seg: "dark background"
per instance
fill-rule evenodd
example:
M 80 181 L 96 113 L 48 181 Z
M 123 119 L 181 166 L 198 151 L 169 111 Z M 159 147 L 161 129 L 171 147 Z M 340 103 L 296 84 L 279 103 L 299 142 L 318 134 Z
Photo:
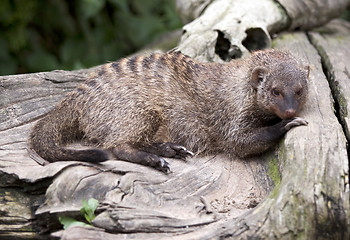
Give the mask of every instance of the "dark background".
M 121 58 L 135 52 L 165 33 L 182 27 L 182 24 L 176 12 L 174 0 L 0 0 L 0 75 L 45 71 L 57 69 L 71 70 L 91 67 Z M 342 15 L 344 19 L 350 20 L 349 10 Z
M 59 69 L 71 70 L 85 68 L 112 61 L 134 52 L 164 33 L 181 27 L 182 25 L 175 9 L 174 1 L 165 0 L 41 0 L 0 0 L 0 75 L 44 71 Z

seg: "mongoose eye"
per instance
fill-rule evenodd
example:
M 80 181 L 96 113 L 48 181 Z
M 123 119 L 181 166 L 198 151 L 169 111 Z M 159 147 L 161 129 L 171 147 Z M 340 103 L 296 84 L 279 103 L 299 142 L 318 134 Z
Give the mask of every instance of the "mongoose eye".
M 302 93 L 302 89 L 301 89 L 297 91 L 296 93 L 299 97 Z
M 272 94 L 277 97 L 281 95 L 281 93 L 275 88 L 273 89 L 272 90 Z

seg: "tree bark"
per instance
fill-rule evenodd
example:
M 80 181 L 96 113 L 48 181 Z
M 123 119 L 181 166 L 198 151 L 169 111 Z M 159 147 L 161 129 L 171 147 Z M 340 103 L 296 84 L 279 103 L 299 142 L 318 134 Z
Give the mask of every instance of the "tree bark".
M 348 129 L 349 69 L 350 24 L 341 20 L 334 20 L 324 27 L 308 33 L 289 33 L 281 34 L 271 42 L 272 47 L 288 49 L 311 66 L 309 100 L 301 116 L 309 122 L 308 127 L 299 127 L 290 131 L 276 148 L 262 156 L 246 160 L 230 159 L 224 155 L 191 158 L 186 162 L 169 158 L 173 173 L 166 175 L 150 168 L 114 159 L 99 165 L 77 162 L 60 162 L 43 165 L 27 149 L 27 136 L 33 124 L 55 106 L 64 95 L 84 80 L 89 73 L 99 68 L 76 71 L 58 71 L 0 77 L 0 233 L 0 239 L 46 239 L 49 235 L 69 240 L 76 239 L 275 239 L 348 239 L 350 235 L 350 208 L 348 143 L 350 134 Z M 79 217 L 83 199 L 87 200 L 92 197 L 98 199 L 100 204 L 92 227 L 72 227 L 64 231 L 58 221 L 58 216 Z
M 279 0 L 275 2 L 278 2 L 284 10 L 283 13 L 288 19 L 288 27 L 290 30 L 301 29 L 306 30 L 323 25 L 332 19 L 340 16 L 343 11 L 349 4 L 348 0 L 296 0 L 292 1 L 286 0 Z M 186 24 L 201 16 L 209 5 L 216 0 L 176 0 L 176 6 L 179 13 L 184 24 Z M 242 4 L 237 5 L 237 10 L 239 10 Z M 233 3 L 235 1 L 225 1 Z M 271 10 L 268 14 L 272 14 Z M 258 5 L 260 3 L 256 1 Z
M 344 10 L 348 6 L 350 2 L 347 0 L 339 0 L 335 1 L 329 0 L 297 0 L 293 1 L 285 0 L 278 0 L 286 12 L 288 16 L 290 23 L 288 29 L 293 30 L 309 30 L 313 28 L 318 27 L 326 23 L 332 19 L 340 16 Z
M 179 50 L 192 57 L 202 61 L 229 61 L 230 59 L 239 58 L 248 54 L 252 51 L 271 47 L 271 36 L 285 30 L 308 30 L 326 23 L 332 19 L 341 15 L 342 11 L 350 4 L 350 0 L 299 0 L 295 1 L 283 0 L 276 1 L 268 0 L 225 0 L 207 1 L 193 0 L 189 1 L 177 0 L 177 5 L 179 10 L 186 20 L 194 18 L 196 19 L 183 27 L 184 33 L 178 46 Z

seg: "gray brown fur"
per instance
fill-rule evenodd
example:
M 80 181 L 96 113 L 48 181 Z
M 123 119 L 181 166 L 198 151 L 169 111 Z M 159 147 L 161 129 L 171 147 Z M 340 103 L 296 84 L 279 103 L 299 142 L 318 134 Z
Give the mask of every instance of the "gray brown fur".
M 288 52 L 272 50 L 254 52 L 249 58 L 242 60 L 234 60 L 228 63 L 201 63 L 177 52 L 163 54 L 155 53 L 148 56 L 137 56 L 104 65 L 100 71 L 91 75 L 88 80 L 73 91 L 52 111 L 34 126 L 29 139 L 29 147 L 37 152 L 42 157 L 50 162 L 64 160 L 95 161 L 103 161 L 108 159 L 107 149 L 118 158 L 151 166 L 164 171 L 169 171 L 168 165 L 160 156 L 184 158 L 192 154 L 188 149 L 196 153 L 225 153 L 245 157 L 262 153 L 271 147 L 292 127 L 307 124 L 304 120 L 295 117 L 299 114 L 307 98 L 308 86 L 308 70 Z M 63 148 L 68 143 L 81 139 L 95 145 L 96 149 L 81 151 Z M 278 90 L 280 95 L 276 96 Z

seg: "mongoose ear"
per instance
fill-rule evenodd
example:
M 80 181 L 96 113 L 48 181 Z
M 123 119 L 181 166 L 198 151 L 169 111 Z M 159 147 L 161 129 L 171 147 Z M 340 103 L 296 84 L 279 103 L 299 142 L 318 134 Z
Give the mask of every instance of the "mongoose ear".
M 268 72 L 268 70 L 267 68 L 262 66 L 258 66 L 253 69 L 251 75 L 250 83 L 253 88 L 254 89 L 256 90 L 258 86 L 265 78 Z

